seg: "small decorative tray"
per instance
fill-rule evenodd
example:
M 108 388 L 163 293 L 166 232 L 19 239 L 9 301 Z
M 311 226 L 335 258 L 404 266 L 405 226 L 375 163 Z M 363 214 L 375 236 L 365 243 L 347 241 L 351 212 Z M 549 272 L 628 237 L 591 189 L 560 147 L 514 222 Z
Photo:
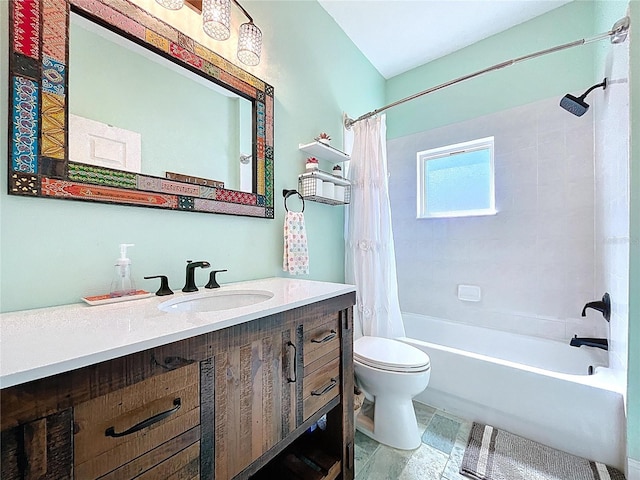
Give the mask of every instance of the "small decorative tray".
M 137 290 L 134 294 L 126 295 L 117 297 L 113 297 L 109 294 L 93 296 L 86 297 L 82 297 L 82 300 L 88 304 L 93 306 L 114 303 L 127 301 L 139 299 L 148 297 L 154 294 L 143 290 Z

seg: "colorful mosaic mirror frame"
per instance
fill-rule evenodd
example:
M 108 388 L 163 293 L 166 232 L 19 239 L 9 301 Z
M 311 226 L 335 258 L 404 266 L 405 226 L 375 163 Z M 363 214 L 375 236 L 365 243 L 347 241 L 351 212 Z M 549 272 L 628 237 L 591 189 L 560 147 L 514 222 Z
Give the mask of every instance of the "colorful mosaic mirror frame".
M 8 194 L 27 196 L 78 200 L 180 210 L 269 218 L 274 218 L 273 197 L 273 114 L 274 92 L 273 87 L 229 62 L 176 29 L 161 21 L 127 0 L 11 0 L 10 17 L 9 180 Z M 220 85 L 251 100 L 253 104 L 253 157 L 255 161 L 255 194 L 181 182 L 162 178 L 70 162 L 68 158 L 68 86 L 67 82 L 69 13 L 71 9 Z

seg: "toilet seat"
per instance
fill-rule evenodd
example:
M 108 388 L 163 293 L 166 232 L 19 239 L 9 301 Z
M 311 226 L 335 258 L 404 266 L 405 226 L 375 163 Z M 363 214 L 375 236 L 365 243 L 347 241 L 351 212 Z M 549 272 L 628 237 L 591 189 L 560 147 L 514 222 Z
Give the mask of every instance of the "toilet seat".
M 410 345 L 392 339 L 377 337 L 365 336 L 358 339 L 354 342 L 354 360 L 362 364 L 373 368 L 391 372 L 407 373 L 422 372 L 426 371 L 430 369 L 430 358 L 426 353 Z

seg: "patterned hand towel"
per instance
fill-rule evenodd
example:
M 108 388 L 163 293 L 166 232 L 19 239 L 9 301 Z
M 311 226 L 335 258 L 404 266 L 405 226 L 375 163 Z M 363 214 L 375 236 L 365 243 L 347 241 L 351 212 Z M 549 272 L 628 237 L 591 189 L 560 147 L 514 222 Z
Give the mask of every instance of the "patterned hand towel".
M 284 223 L 284 242 L 283 271 L 287 272 L 293 275 L 305 274 L 309 274 L 309 262 L 306 233 L 303 213 L 288 211 Z

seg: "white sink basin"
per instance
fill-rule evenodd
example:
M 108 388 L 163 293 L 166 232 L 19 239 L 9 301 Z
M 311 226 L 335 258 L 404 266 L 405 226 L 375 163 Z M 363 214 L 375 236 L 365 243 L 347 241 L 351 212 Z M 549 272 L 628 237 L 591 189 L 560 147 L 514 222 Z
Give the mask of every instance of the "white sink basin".
M 252 305 L 258 303 L 265 301 L 273 297 L 274 293 L 264 290 L 233 290 L 231 291 L 220 291 L 199 293 L 194 295 L 189 295 L 163 302 L 157 307 L 161 310 L 167 312 L 204 312 L 225 310 Z

